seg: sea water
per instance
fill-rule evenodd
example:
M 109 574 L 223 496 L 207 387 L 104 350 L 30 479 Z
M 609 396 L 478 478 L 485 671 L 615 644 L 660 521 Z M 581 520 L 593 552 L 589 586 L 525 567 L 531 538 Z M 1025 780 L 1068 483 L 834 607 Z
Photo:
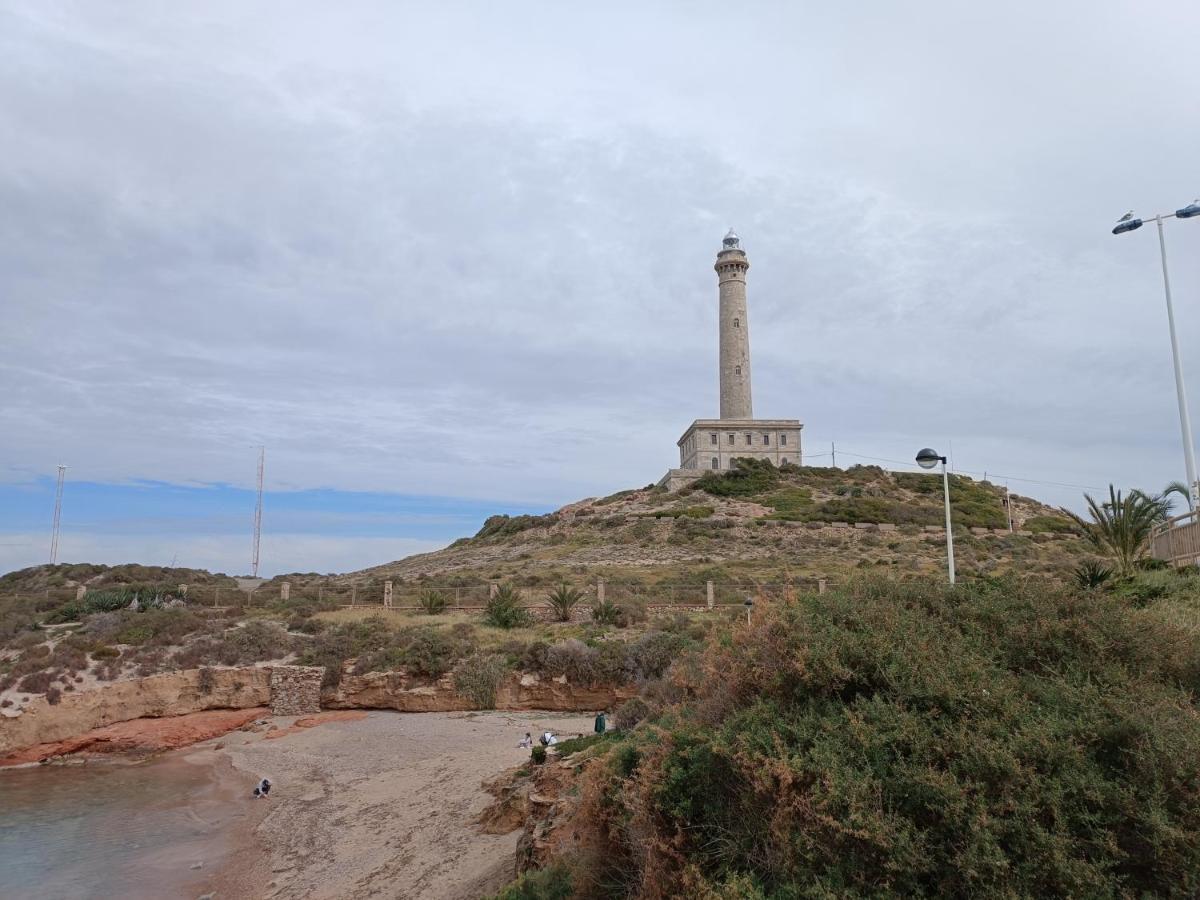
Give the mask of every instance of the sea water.
M 193 764 L 174 756 L 133 764 L 95 763 L 0 770 L 0 898 L 149 898 L 196 897 L 202 894 L 230 849 L 231 828 L 243 817 L 246 800 L 236 799 L 215 766 Z

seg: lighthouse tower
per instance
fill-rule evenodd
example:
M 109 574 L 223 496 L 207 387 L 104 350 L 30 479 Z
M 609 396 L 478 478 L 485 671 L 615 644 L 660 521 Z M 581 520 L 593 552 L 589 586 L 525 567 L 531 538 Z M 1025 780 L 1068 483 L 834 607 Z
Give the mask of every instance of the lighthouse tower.
M 740 240 L 732 228 L 725 237 L 714 267 L 719 278 L 719 354 L 720 376 L 720 419 L 753 419 L 746 288 L 746 274 L 750 264 L 745 253 L 740 247 Z
M 802 465 L 801 435 L 802 425 L 798 419 L 755 419 L 753 412 L 746 275 L 749 268 L 749 259 L 732 227 L 724 238 L 714 266 L 718 276 L 719 380 L 719 419 L 696 419 L 679 440 L 680 467 L 669 471 L 659 483 L 673 491 L 707 471 L 729 470 L 738 458 L 766 459 L 777 465 Z

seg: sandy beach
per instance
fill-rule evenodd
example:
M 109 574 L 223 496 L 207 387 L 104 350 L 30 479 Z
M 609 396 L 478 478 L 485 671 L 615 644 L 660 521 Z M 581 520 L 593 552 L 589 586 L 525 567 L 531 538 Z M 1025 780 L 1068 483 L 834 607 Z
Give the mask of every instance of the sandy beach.
M 248 816 L 238 821 L 235 849 L 215 882 L 215 898 L 423 898 L 427 900 L 475 900 L 511 880 L 518 833 L 486 835 L 473 822 L 491 800 L 481 783 L 528 759 L 528 751 L 515 748 L 521 734 L 549 729 L 566 736 L 591 732 L 592 717 L 566 713 L 403 713 L 372 711 L 319 717 L 316 727 L 288 728 L 292 719 L 274 719 L 276 732 L 235 732 L 187 751 L 189 762 L 218 764 L 230 762 L 247 795 L 259 776 L 269 777 L 275 785 L 268 801 L 246 800 Z

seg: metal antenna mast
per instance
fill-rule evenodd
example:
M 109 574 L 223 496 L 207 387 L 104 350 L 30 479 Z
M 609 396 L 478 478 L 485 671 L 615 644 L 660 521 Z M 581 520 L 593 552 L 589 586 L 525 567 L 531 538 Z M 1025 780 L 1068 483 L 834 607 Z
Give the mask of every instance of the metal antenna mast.
M 57 465 L 57 479 L 52 531 L 52 536 L 50 552 L 50 564 L 53 565 L 57 563 L 61 518 L 61 505 L 67 466 L 63 465 Z
M 253 553 L 252 560 L 252 577 L 258 578 L 260 550 L 264 468 L 265 460 L 265 446 L 260 448 L 257 473 L 257 500 L 254 521 Z

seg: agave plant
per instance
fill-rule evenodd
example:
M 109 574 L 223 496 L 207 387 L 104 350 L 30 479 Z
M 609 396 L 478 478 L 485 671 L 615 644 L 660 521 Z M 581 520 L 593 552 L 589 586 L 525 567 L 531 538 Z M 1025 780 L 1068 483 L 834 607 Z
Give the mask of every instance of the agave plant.
M 1145 555 L 1152 531 L 1165 517 L 1170 501 L 1161 496 L 1151 495 L 1136 489 L 1124 495 L 1111 485 L 1109 501 L 1099 503 L 1090 495 L 1084 494 L 1091 522 L 1070 511 L 1065 511 L 1081 528 L 1086 539 L 1098 550 L 1113 560 L 1117 573 L 1123 577 L 1131 575 L 1135 569 L 1137 561 Z
M 418 605 L 426 614 L 433 615 L 440 613 L 445 610 L 447 603 L 445 596 L 437 590 L 431 589 L 427 589 L 422 591 L 418 598 Z
M 583 599 L 583 594 L 580 590 L 573 588 L 564 582 L 557 587 L 547 596 L 546 601 L 556 615 L 559 621 L 566 622 L 570 621 L 573 608 Z
M 1112 577 L 1112 569 L 1095 560 L 1086 560 L 1073 570 L 1073 576 L 1078 586 L 1085 590 L 1094 590 L 1105 584 Z

